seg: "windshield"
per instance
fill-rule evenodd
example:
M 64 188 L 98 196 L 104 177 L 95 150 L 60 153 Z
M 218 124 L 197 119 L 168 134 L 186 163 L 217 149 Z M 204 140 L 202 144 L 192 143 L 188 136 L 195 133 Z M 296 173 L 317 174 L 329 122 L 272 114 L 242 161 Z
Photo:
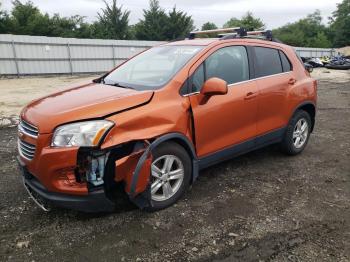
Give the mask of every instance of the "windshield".
M 113 85 L 132 88 L 138 90 L 151 90 L 158 89 L 165 85 L 189 60 L 203 48 L 203 46 L 161 46 L 152 48 L 131 59 L 113 71 L 103 79 L 103 83 L 110 85 Z

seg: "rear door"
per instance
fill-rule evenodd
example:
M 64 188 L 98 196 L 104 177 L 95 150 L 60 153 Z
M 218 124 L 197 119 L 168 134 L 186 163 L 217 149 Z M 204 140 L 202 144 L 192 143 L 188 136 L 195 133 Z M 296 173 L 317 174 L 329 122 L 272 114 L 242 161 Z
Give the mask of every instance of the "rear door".
M 190 98 L 194 120 L 196 148 L 198 156 L 202 157 L 247 140 L 254 137 L 256 133 L 257 107 L 257 86 L 255 81 L 250 81 L 249 64 L 246 46 L 228 46 L 219 49 L 206 58 L 204 62 L 198 66 L 196 70 L 190 79 L 193 92 L 199 92 L 205 80 L 213 77 L 217 77 L 225 80 L 228 84 L 228 93 L 224 95 L 220 95 L 212 96 L 208 99 L 199 93 L 190 95 Z M 253 146 L 254 142 L 250 145 Z
M 288 88 L 292 87 L 295 83 L 296 79 L 293 75 L 291 64 L 287 57 L 282 50 L 260 46 L 254 47 L 255 55 L 255 76 L 259 91 L 258 103 L 257 126 L 257 135 L 260 135 L 268 133 L 283 127 L 287 124 L 285 119 L 284 110 L 286 103 Z

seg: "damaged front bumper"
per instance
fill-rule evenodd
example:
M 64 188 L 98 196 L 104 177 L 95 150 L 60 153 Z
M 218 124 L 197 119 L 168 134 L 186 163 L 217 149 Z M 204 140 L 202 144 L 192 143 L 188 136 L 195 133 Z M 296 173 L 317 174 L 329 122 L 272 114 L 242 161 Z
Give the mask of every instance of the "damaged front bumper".
M 27 190 L 36 203 L 43 209 L 47 210 L 47 202 L 54 204 L 55 206 L 87 212 L 109 212 L 115 210 L 116 206 L 115 197 L 111 192 L 114 192 L 116 185 L 122 186 L 129 199 L 141 209 L 152 206 L 150 187 L 151 164 L 153 159 L 152 150 L 161 143 L 170 139 L 177 139 L 188 145 L 189 151 L 193 159 L 192 178 L 192 183 L 198 175 L 198 162 L 195 156 L 195 152 L 189 141 L 183 135 L 175 133 L 169 133 L 150 142 L 146 140 L 142 141 L 135 141 L 117 146 L 113 148 L 92 150 L 88 148 L 76 149 L 72 148 L 56 150 L 56 149 L 46 148 L 39 153 L 37 162 L 23 162 L 19 156 L 18 161 L 20 165 L 24 179 L 24 184 Z M 38 161 L 42 159 L 47 161 Z
M 49 211 L 51 205 L 75 210 L 85 212 L 112 212 L 115 208 L 115 204 L 110 200 L 106 196 L 103 187 L 98 187 L 86 195 L 72 195 L 53 192 L 48 191 L 33 175 L 28 172 L 23 164 L 19 158 L 19 162 L 22 172 L 24 185 L 28 192 L 31 197 L 37 205 L 45 211 Z

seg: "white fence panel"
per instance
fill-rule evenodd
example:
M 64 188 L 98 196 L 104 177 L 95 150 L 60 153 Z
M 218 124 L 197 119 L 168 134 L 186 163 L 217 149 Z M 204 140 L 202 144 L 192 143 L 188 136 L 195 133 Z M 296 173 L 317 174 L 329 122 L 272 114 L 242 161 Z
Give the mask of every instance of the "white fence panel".
M 82 39 L 34 36 L 14 35 L 0 35 L 0 75 L 19 75 L 53 74 L 98 73 L 105 72 L 129 58 L 145 49 L 162 43 L 163 42 L 151 41 L 111 40 L 91 39 Z
M 299 47 L 295 47 L 296 52 L 298 53 L 300 57 L 311 58 L 311 57 L 318 58 L 325 56 L 332 56 L 336 55 L 336 51 L 335 49 L 325 48 L 313 48 Z
M 98 73 L 105 72 L 129 58 L 149 47 L 161 44 L 162 42 L 152 41 L 118 40 L 85 39 L 65 38 L 36 36 L 14 35 L 5 34 L 0 36 L 0 75 L 19 75 L 52 74 Z M 295 47 L 296 52 L 302 57 L 314 57 L 331 56 L 337 54 L 334 49 L 311 48 Z

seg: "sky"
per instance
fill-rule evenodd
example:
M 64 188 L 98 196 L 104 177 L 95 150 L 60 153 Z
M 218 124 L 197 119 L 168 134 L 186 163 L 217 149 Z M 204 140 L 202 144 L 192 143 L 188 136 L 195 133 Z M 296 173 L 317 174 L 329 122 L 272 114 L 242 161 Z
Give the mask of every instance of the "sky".
M 336 4 L 341 2 L 341 0 L 160 0 L 160 4 L 167 12 L 175 6 L 191 15 L 194 21 L 194 25 L 198 28 L 207 21 L 214 22 L 219 28 L 232 17 L 240 17 L 250 10 L 256 16 L 261 18 L 266 25 L 266 29 L 272 29 L 283 25 L 289 22 L 293 22 L 319 9 L 323 18 L 324 23 L 328 22 L 328 18 L 336 8 Z M 102 0 L 31 0 L 42 11 L 51 14 L 58 13 L 62 16 L 80 15 L 86 17 L 86 21 L 91 22 L 96 20 L 97 13 L 105 6 Z M 118 4 L 131 11 L 130 18 L 130 24 L 136 24 L 143 16 L 143 9 L 147 9 L 149 4 L 149 0 L 117 0 Z M 3 8 L 10 11 L 12 4 L 12 0 L 0 0 Z

